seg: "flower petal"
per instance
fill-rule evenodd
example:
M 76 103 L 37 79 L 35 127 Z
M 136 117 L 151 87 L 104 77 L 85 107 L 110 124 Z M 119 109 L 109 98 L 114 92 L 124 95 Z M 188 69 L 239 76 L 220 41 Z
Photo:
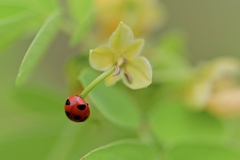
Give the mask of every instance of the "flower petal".
M 123 81 L 129 88 L 134 89 L 138 89 L 146 87 L 151 84 L 152 80 L 152 69 L 150 64 L 148 60 L 144 57 L 138 57 L 126 62 L 125 70 L 124 72 L 126 73 L 124 77 L 123 76 Z
M 122 22 L 120 22 L 120 23 L 116 29 L 112 34 L 109 40 L 109 43 L 112 48 L 118 51 L 122 51 L 126 49 L 126 48 L 131 42 L 134 38 L 133 32 L 132 32 L 131 28 L 127 26 L 127 25 Z
M 121 73 L 118 75 L 113 76 L 113 74 L 109 75 L 105 80 L 105 85 L 108 86 L 114 85 L 115 83 L 121 79 L 122 75 Z
M 107 46 L 100 46 L 93 50 L 90 50 L 90 54 L 89 58 L 90 64 L 93 68 L 97 70 L 104 71 L 110 68 L 115 65 L 115 53 Z
M 140 54 L 143 48 L 144 44 L 144 39 L 137 39 L 132 42 L 131 43 L 127 49 L 125 50 L 123 54 L 124 58 L 129 59 L 134 57 Z

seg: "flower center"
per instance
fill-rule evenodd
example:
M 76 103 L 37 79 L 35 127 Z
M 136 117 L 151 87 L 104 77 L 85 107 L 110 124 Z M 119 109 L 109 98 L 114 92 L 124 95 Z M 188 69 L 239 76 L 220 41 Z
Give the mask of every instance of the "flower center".
M 127 61 L 124 57 L 120 57 L 122 58 L 119 58 L 117 65 L 120 66 L 127 62 Z
M 115 65 L 115 71 L 112 76 L 115 76 L 120 74 L 121 72 L 121 67 L 125 62 L 126 64 L 126 59 L 122 57 L 118 60 L 116 67 Z
M 129 83 L 132 83 L 132 78 L 128 72 L 126 70 L 125 66 L 122 66 L 127 63 L 127 60 L 123 57 L 121 57 L 118 62 L 116 66 L 115 67 L 115 71 L 112 76 L 116 76 L 120 74 L 121 72 L 121 67 L 124 68 L 124 75 Z

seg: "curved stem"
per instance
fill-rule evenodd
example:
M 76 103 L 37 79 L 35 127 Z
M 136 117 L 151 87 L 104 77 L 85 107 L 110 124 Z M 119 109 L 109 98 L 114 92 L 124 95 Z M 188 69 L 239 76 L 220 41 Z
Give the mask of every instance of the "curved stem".
M 89 92 L 98 84 L 108 76 L 114 72 L 115 71 L 115 67 L 113 67 L 108 70 L 104 72 L 100 75 L 87 86 L 80 95 L 83 99 L 84 99 Z

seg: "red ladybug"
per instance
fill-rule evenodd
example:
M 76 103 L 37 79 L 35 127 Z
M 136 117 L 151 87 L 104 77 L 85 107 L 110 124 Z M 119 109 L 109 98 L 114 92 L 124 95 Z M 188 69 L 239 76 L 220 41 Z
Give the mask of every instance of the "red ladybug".
M 75 95 L 67 98 L 65 105 L 65 112 L 68 118 L 73 121 L 78 122 L 82 122 L 86 120 L 89 116 L 90 114 L 90 110 L 88 104 L 79 96 Z

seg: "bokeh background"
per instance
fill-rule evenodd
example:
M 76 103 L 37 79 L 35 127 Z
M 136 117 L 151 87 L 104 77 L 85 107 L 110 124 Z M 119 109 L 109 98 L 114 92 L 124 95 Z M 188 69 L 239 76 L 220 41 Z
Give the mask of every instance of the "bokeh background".
M 189 53 L 191 60 L 195 62 L 201 60 L 212 59 L 213 57 L 230 55 L 232 56 L 239 57 L 239 48 L 237 42 L 239 41 L 238 30 L 240 23 L 237 18 L 239 12 L 238 8 L 239 2 L 235 0 L 231 0 L 227 2 L 222 0 L 218 1 L 217 0 L 209 1 L 192 1 L 188 0 L 176 1 L 171 0 L 167 1 L 163 1 L 167 7 L 168 15 L 168 20 L 167 27 L 179 27 L 187 32 L 188 43 Z
M 156 1 L 140 0 L 119 0 L 112 2 L 108 0 L 94 0 L 90 3 L 76 0 L 60 1 L 0 0 L 0 127 L 0 159 L 59 159 L 79 159 L 93 149 L 121 139 L 138 139 L 151 146 L 152 151 L 150 155 L 143 153 L 141 158 L 170 160 L 207 159 L 211 160 L 240 159 L 240 89 L 239 78 L 240 40 L 239 1 L 235 0 L 226 1 L 222 0 L 183 0 L 179 1 L 169 0 Z M 123 21 L 132 28 L 136 36 L 145 39 L 146 43 L 142 54 L 149 59 L 153 67 L 153 84 L 147 88 L 137 91 L 132 91 L 119 83 L 111 89 L 105 89 L 103 85 L 96 89 L 87 99 L 91 107 L 91 116 L 88 121 L 80 124 L 69 121 L 64 112 L 64 104 L 67 97 L 73 94 L 79 94 L 85 86 L 79 82 L 78 77 L 82 70 L 89 68 L 88 59 L 89 50 L 105 43 L 119 21 Z M 21 63 L 25 54 L 37 33 L 47 18 L 55 10 L 60 10 L 61 16 L 56 35 L 43 53 L 25 82 L 17 87 L 15 83 Z M 120 119 L 111 120 L 111 115 L 107 115 L 109 109 L 103 110 L 99 104 L 103 104 L 126 108 L 130 104 L 135 104 L 140 116 L 139 129 L 131 129 Z M 113 96 L 106 102 L 94 101 L 94 97 L 99 96 Z M 126 101 L 126 107 L 121 106 L 121 103 L 115 104 L 121 98 Z M 96 77 L 100 72 L 90 71 Z M 85 77 L 80 80 L 89 82 Z

